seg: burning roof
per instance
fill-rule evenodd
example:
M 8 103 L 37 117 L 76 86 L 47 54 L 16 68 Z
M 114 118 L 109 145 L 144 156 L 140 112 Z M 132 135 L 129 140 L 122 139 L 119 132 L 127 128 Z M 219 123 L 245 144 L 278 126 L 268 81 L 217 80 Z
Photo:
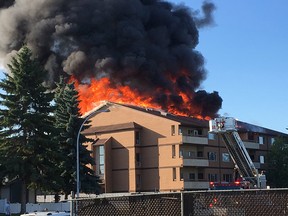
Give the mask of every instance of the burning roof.
M 192 116 L 186 116 L 176 115 L 172 113 L 166 112 L 160 109 L 148 107 L 139 106 L 128 104 L 121 104 L 113 102 L 105 101 L 100 101 L 94 109 L 89 112 L 89 114 L 92 113 L 99 114 L 99 110 L 109 110 L 109 107 L 114 105 L 127 107 L 136 110 L 161 117 L 179 122 L 183 126 L 205 128 L 209 129 L 209 122 L 208 120 L 196 118 Z M 245 122 L 237 120 L 237 129 L 240 133 L 245 132 L 243 133 L 249 132 L 263 134 L 267 134 L 277 136 L 286 136 L 287 134 L 276 131 L 270 129 L 255 125 Z M 141 127 L 141 126 L 134 122 L 128 122 L 126 123 L 113 125 L 109 125 L 97 128 L 97 131 L 106 131 L 104 130 L 110 131 L 122 129 Z M 95 127 L 94 127 L 86 131 L 86 133 L 91 133 L 91 131 L 96 131 Z
M 214 4 L 205 1 L 202 8 L 203 17 L 196 11 L 181 5 L 174 5 L 166 1 L 154 0 L 58 0 L 12 0 L 6 1 L 0 0 L 0 57 L 7 61 L 14 52 L 19 50 L 23 44 L 27 44 L 43 64 L 48 72 L 47 77 L 47 84 L 53 85 L 62 73 L 76 82 L 80 93 L 82 113 L 93 108 L 93 102 L 100 100 L 109 100 L 118 102 L 138 104 L 145 104 L 183 115 L 204 116 L 215 117 L 222 104 L 222 100 L 217 92 L 208 93 L 204 90 L 200 90 L 202 81 L 206 78 L 206 71 L 204 67 L 204 58 L 196 49 L 198 42 L 198 28 L 213 23 L 212 14 L 215 8 Z

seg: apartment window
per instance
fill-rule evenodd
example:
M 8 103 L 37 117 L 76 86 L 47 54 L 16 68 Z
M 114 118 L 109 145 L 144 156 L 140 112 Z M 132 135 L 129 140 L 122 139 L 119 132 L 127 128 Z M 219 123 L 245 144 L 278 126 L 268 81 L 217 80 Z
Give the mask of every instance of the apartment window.
M 103 175 L 105 170 L 105 166 L 104 168 L 105 162 L 105 156 L 104 145 L 100 145 L 98 148 L 99 155 L 98 170 L 100 175 Z
M 179 126 L 178 131 L 178 135 L 182 135 L 182 130 Z
M 140 153 L 136 153 L 135 158 L 136 162 L 136 166 L 139 167 L 141 166 L 141 162 Z
M 208 139 L 211 140 L 215 140 L 216 138 L 216 134 L 212 133 L 208 133 Z
M 203 180 L 204 178 L 204 174 L 202 173 L 198 173 L 198 180 Z
M 184 178 L 184 174 L 181 168 L 180 171 L 180 180 L 183 180 Z
M 217 182 L 218 180 L 218 175 L 216 174 L 208 174 L 208 178 L 210 182 Z
M 189 173 L 189 180 L 195 180 L 195 173 Z
M 215 161 L 216 161 L 216 152 L 208 152 L 208 160 Z
M 264 144 L 264 137 L 260 136 L 259 137 L 259 144 Z
M 180 149 L 179 152 L 179 157 L 183 157 L 183 150 Z
M 260 156 L 259 158 L 260 162 L 260 164 L 264 164 L 265 163 L 265 159 L 264 156 Z
M 223 181 L 228 182 L 232 182 L 232 174 L 223 174 Z
M 135 144 L 138 145 L 140 144 L 140 132 L 139 131 L 135 131 Z
M 176 179 L 176 168 L 173 168 L 172 173 L 173 171 L 173 181 L 177 180 Z
M 171 135 L 174 136 L 175 136 L 175 125 L 171 125 Z
M 230 157 L 229 153 L 222 153 L 222 161 L 225 162 L 230 162 Z
M 196 135 L 198 136 L 202 136 L 202 134 L 203 134 L 201 129 L 196 129 L 198 130 L 194 130 L 194 133 L 198 134 Z M 196 133 L 196 131 L 197 131 L 197 132 Z
M 188 129 L 188 136 L 197 136 L 202 135 L 202 130 L 198 129 Z
M 176 157 L 176 146 L 174 145 L 172 145 L 172 156 L 173 158 Z
M 203 158 L 203 151 L 198 151 L 197 154 L 198 159 L 199 158 Z
M 191 158 L 195 158 L 195 154 L 196 156 L 195 152 L 191 151 L 188 151 L 188 157 Z
M 250 132 L 248 132 L 248 140 L 253 141 L 254 141 L 254 133 Z
M 275 139 L 276 138 L 272 137 L 270 139 L 270 144 L 273 145 L 275 141 Z

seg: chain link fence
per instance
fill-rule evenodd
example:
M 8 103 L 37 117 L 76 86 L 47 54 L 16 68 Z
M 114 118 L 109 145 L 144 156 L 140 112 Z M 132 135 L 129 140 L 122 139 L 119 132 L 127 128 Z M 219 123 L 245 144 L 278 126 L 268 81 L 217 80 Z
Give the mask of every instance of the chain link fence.
M 164 193 L 159 193 L 151 194 L 147 193 L 124 195 L 122 196 L 116 195 L 112 197 L 99 197 L 91 199 L 81 199 L 73 201 L 73 215 L 84 216 L 100 215 L 111 216 L 119 215 L 144 216 L 152 215 L 161 216 L 226 216 L 255 216 L 260 215 L 274 216 L 288 215 L 288 189 L 271 189 L 269 190 L 246 190 L 224 191 L 206 191 L 186 192 Z

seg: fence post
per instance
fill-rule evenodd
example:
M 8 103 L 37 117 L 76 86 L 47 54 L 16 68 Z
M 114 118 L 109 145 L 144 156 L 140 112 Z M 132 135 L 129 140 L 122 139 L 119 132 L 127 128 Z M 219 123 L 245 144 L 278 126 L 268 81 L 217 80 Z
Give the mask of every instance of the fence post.
M 181 193 L 181 216 L 184 216 L 184 198 L 183 191 L 179 192 Z
M 71 195 L 70 193 L 71 197 L 70 210 L 71 216 L 76 216 L 75 207 L 74 209 L 75 203 L 75 195 L 74 191 L 71 191 Z

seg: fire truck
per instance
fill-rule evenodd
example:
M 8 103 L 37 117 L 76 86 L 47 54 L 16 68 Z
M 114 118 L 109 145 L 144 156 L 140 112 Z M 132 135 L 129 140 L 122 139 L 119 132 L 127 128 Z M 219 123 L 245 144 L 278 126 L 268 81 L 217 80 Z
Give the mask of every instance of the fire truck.
M 251 188 L 266 188 L 266 176 L 263 174 L 258 172 L 247 151 L 246 148 L 237 131 L 237 122 L 234 118 L 230 117 L 220 117 L 209 121 L 209 133 L 219 134 L 222 138 L 227 149 L 235 165 L 235 168 L 241 176 L 238 179 L 231 183 L 225 182 L 210 182 L 210 189 L 229 189 L 229 188 L 233 189 L 244 188 L 242 189 Z

